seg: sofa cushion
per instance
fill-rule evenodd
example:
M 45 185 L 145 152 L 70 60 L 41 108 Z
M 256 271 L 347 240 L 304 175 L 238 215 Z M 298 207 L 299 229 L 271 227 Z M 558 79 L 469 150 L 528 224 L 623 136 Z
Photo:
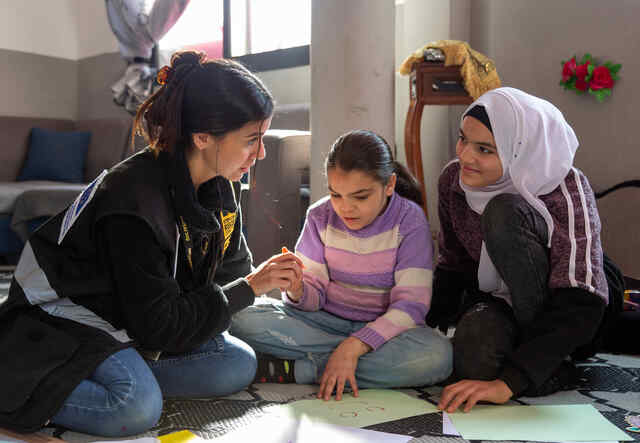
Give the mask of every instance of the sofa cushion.
M 308 131 L 310 128 L 310 107 L 308 103 L 302 103 L 298 104 L 289 104 L 277 105 L 274 111 L 271 123 L 271 129 L 299 130 L 304 131 Z
M 52 193 L 59 189 L 59 192 L 74 192 L 78 193 L 84 188 L 85 184 L 75 184 L 47 181 L 26 181 L 24 182 L 0 182 L 0 214 L 4 214 L 8 215 L 13 214 L 18 197 L 27 191 L 36 190 L 41 190 L 45 191 L 52 190 Z
M 84 181 L 84 171 L 87 152 L 91 138 L 91 132 L 59 132 L 38 128 L 32 128 L 27 158 L 17 181 L 42 180 L 60 181 L 71 183 L 80 183 Z
M 55 187 L 26 190 L 16 200 L 11 221 L 11 229 L 25 242 L 32 230 L 31 222 L 42 217 L 50 217 L 62 211 L 71 204 L 86 185 L 69 185 L 66 187 Z
M 18 235 L 10 228 L 11 216 L 9 215 L 0 215 L 0 256 L 17 255 L 21 251 L 23 244 Z
M 37 127 L 59 131 L 69 131 L 73 130 L 73 123 L 71 120 L 40 118 L 2 116 L 0 119 L 0 134 L 2 134 L 0 145 L 0 182 L 15 181 L 19 174 L 22 167 L 25 163 L 29 144 L 29 136 L 32 128 Z

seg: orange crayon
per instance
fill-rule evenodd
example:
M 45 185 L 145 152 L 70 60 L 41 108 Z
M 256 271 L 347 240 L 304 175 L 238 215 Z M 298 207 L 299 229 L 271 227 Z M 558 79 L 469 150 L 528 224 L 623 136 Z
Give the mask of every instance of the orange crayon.
M 290 251 L 286 248 L 288 247 L 283 246 L 281 250 L 282 254 L 289 252 Z M 304 264 L 303 264 L 301 266 L 304 270 Z

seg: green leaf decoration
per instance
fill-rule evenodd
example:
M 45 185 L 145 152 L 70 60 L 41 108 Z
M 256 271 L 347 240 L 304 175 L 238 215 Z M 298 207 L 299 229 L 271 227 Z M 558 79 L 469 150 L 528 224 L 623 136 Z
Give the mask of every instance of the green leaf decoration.
M 599 90 L 597 93 L 596 97 L 599 102 L 603 102 L 606 96 L 606 93 L 605 95 L 604 90 Z

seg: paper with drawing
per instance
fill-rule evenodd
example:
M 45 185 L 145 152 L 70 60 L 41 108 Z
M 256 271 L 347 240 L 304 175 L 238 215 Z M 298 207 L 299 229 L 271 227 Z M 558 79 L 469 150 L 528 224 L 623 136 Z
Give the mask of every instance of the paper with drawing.
M 354 397 L 350 394 L 344 395 L 342 400 L 336 402 L 333 398 L 328 401 L 318 399 L 308 400 L 302 400 L 279 406 L 276 414 L 299 420 L 304 416 L 312 421 L 317 421 L 335 424 L 340 426 L 363 427 L 375 424 L 423 414 L 438 412 L 435 406 L 424 400 L 418 399 L 398 391 L 386 390 L 367 389 L 359 391 L 359 397 Z

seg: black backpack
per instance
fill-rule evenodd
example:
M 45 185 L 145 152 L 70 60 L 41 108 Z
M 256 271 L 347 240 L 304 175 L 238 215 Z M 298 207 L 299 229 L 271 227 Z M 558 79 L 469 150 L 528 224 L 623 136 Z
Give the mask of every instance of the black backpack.
M 585 360 L 593 356 L 598 352 L 613 352 L 608 344 L 612 342 L 611 338 L 619 317 L 623 310 L 625 284 L 623 274 L 616 264 L 604 253 L 603 267 L 609 290 L 609 303 L 605 310 L 601 323 L 592 341 L 589 343 L 580 347 L 572 353 L 573 360 Z

